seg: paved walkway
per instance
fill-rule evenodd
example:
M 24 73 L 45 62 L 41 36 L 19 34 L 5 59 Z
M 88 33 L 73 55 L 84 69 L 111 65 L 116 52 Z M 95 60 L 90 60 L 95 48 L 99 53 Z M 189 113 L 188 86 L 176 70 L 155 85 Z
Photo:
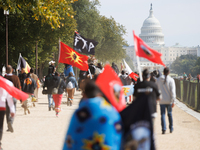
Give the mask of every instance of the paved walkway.
M 14 133 L 6 132 L 7 129 L 6 120 L 4 122 L 4 131 L 3 135 L 2 146 L 4 150 L 61 150 L 66 131 L 73 112 L 78 107 L 78 103 L 81 96 L 79 91 L 75 93 L 74 105 L 70 107 L 65 104 L 66 100 L 66 96 L 63 97 L 62 111 L 57 119 L 54 111 L 48 111 L 47 95 L 41 95 L 41 91 L 39 91 L 39 101 L 36 105 L 36 107 L 30 108 L 31 114 L 25 115 L 24 114 L 19 102 L 18 101 L 17 107 L 17 111 L 14 123 Z M 174 131 L 171 135 L 168 129 L 165 135 L 161 134 L 160 116 L 159 105 L 158 106 L 158 116 L 156 120 L 156 124 L 155 131 L 157 150 L 200 150 L 200 121 L 195 118 L 187 113 L 183 110 L 177 107 L 178 103 L 173 109 L 174 127 Z

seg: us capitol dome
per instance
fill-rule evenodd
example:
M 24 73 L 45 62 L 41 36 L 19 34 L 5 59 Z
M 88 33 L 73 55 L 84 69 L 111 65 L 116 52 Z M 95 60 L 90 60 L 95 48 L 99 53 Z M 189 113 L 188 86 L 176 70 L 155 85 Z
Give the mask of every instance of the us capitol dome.
M 151 3 L 151 7 L 150 9 L 148 18 L 143 22 L 143 25 L 141 29 L 141 34 L 139 36 L 144 42 L 150 46 L 164 46 L 165 42 L 164 44 L 164 34 L 162 33 L 162 29 L 159 21 L 155 17 L 153 13 L 152 5 Z
M 161 58 L 165 65 L 169 67 L 177 57 L 188 54 L 197 55 L 199 58 L 200 56 L 200 47 L 199 45 L 194 47 L 181 46 L 178 42 L 174 45 L 170 46 L 166 46 L 164 40 L 164 34 L 162 33 L 162 29 L 159 21 L 155 17 L 153 13 L 152 4 L 150 6 L 149 15 L 147 19 L 145 19 L 141 28 L 141 34 L 139 34 L 139 36 L 148 46 L 162 54 Z M 161 71 L 163 71 L 163 66 L 154 63 L 144 58 L 141 57 L 139 58 L 140 62 L 140 66 L 142 70 L 146 68 L 147 68 L 151 71 L 158 69 Z M 136 69 L 137 67 L 137 61 L 135 51 L 135 47 L 133 46 L 125 46 L 126 53 L 131 59 L 132 60 L 135 67 Z

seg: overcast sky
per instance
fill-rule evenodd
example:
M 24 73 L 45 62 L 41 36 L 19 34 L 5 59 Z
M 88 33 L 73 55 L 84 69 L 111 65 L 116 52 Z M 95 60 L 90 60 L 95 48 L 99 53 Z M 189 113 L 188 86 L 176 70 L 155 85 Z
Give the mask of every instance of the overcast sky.
M 115 20 L 115 21 L 126 27 L 127 35 L 123 38 L 125 38 L 129 45 L 133 45 L 133 38 L 132 31 L 133 29 L 138 36 L 141 32 L 141 28 L 145 19 L 149 16 L 150 5 L 152 2 L 153 6 L 154 16 L 158 19 L 161 25 L 164 36 L 165 44 L 167 46 L 171 46 L 176 44 L 174 43 L 178 43 L 183 46 L 195 46 L 200 45 L 200 0 L 122 0 L 99 0 L 101 4 L 99 8 L 100 14 L 105 16 L 109 18 L 112 16 Z

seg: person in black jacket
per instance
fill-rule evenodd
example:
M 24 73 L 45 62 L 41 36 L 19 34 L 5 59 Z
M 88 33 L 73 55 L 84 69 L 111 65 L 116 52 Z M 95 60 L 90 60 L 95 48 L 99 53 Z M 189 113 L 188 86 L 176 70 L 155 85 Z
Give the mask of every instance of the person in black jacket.
M 21 72 L 18 76 L 20 81 L 21 87 L 22 90 L 24 83 L 25 78 L 26 80 L 27 74 L 25 73 L 25 69 L 23 68 L 22 67 Z
M 58 74 L 56 71 L 55 76 L 53 76 L 53 83 L 52 81 L 53 88 L 57 88 L 58 89 L 58 93 L 57 94 L 53 94 L 54 104 L 55 102 L 55 109 L 56 115 L 58 118 L 58 114 L 61 110 L 61 107 L 60 107 L 63 94 L 63 93 L 66 89 L 67 88 L 66 84 L 63 79 L 59 76 L 59 72 Z
M 23 83 L 22 90 L 22 91 L 28 94 L 29 96 L 27 100 L 23 102 L 22 108 L 23 106 L 24 110 L 24 114 L 26 115 L 26 109 L 30 115 L 30 111 L 29 108 L 31 105 L 32 98 L 34 93 L 34 91 L 37 86 L 36 81 L 30 77 L 30 73 L 28 74 L 27 75 L 27 79 L 26 77 Z M 35 106 L 34 102 L 33 101 L 33 106 Z
M 53 111 L 55 107 L 54 99 L 53 101 L 52 95 L 53 85 L 52 84 L 53 80 L 53 76 L 52 73 L 49 72 L 47 76 L 46 75 L 43 87 L 43 89 L 44 91 L 47 86 L 47 94 L 46 92 L 48 99 L 48 106 L 50 112 L 52 107 Z M 51 101 L 52 98 L 52 103 Z
M 157 84 L 154 82 L 150 81 L 150 74 L 148 70 L 149 69 L 145 69 L 143 72 L 142 77 L 143 75 L 143 80 L 142 82 L 138 82 L 134 87 L 134 90 L 133 99 L 135 99 L 141 96 L 142 95 L 149 95 L 150 97 L 150 108 L 152 119 L 153 125 L 155 121 L 155 117 L 157 116 L 157 109 L 156 104 L 157 106 L 157 100 L 160 100 L 160 96 L 161 92 L 160 94 Z

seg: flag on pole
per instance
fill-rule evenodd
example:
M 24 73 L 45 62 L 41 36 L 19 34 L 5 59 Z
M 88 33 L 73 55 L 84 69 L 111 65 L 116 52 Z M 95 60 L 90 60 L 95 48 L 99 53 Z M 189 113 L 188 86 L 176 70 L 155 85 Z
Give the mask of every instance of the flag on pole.
M 65 44 L 61 42 L 60 41 L 59 58 L 58 62 L 60 63 L 69 64 L 73 66 L 78 68 L 83 71 L 88 71 L 88 64 L 87 59 L 88 61 L 88 56 L 84 55 L 81 54 L 77 52 Z
M 133 78 L 136 82 L 137 80 L 138 76 L 139 78 L 138 74 L 134 73 L 128 65 L 124 59 L 123 59 L 125 67 L 130 77 Z
M 153 49 L 152 49 L 148 46 L 146 45 L 142 39 L 135 35 L 134 31 L 133 30 L 134 42 L 136 54 L 137 56 L 145 58 L 152 62 L 163 65 L 164 66 L 166 65 L 162 62 L 161 58 L 162 54 Z
M 91 39 L 87 39 L 82 36 L 77 32 L 75 32 L 74 39 L 74 50 L 78 51 L 79 52 L 85 53 L 86 54 L 90 54 L 94 55 L 95 53 L 95 46 L 99 43 L 97 42 L 96 41 Z
M 6 90 L 10 95 L 19 100 L 25 101 L 28 97 L 28 94 L 25 93 L 13 86 L 11 86 L 6 82 L 8 82 L 7 79 L 4 78 L 0 76 L 0 87 Z
M 23 67 L 25 69 L 25 73 L 29 73 L 31 68 L 24 58 L 21 56 L 21 53 L 18 60 L 18 62 L 16 70 L 20 70 L 21 71 Z
M 121 81 L 117 74 L 115 72 L 112 68 L 111 66 L 107 65 L 104 68 L 104 69 L 103 73 L 99 74 L 96 81 L 97 86 L 98 86 L 103 93 L 108 99 L 110 102 L 119 112 L 123 110 L 126 106 L 126 104 L 123 90 L 122 86 L 123 86 Z

